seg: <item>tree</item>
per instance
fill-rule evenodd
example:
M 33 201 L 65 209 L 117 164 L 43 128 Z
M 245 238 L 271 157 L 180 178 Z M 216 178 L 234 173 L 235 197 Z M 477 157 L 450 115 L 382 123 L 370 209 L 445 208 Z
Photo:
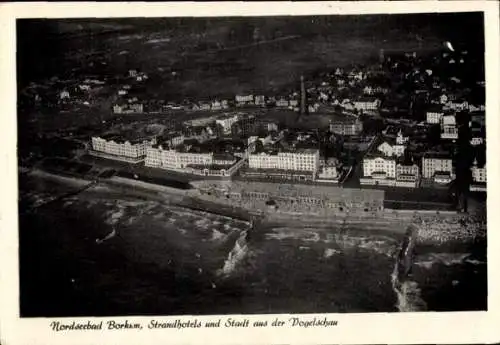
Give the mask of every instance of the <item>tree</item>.
M 263 151 L 264 147 L 264 146 L 261 140 L 256 140 L 255 143 L 255 152 L 258 153 Z

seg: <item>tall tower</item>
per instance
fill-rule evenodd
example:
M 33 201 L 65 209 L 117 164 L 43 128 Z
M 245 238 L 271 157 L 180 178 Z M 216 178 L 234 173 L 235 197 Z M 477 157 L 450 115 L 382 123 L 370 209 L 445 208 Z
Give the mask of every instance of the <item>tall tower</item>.
M 379 54 L 379 61 L 382 65 L 385 61 L 385 54 L 384 49 L 380 49 Z
M 306 108 L 307 110 L 306 103 L 306 94 L 304 82 L 304 77 L 305 76 L 301 75 L 300 80 L 301 84 L 300 89 L 300 98 L 301 96 L 300 103 L 300 113 L 301 115 L 306 113 Z

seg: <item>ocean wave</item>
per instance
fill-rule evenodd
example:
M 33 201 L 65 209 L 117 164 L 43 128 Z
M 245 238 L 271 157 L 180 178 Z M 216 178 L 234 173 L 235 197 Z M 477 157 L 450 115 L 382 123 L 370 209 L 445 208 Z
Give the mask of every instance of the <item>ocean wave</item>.
M 116 209 L 112 210 L 107 213 L 106 218 L 106 223 L 112 225 L 117 223 L 125 214 L 124 208 L 123 207 L 119 207 Z
M 471 255 L 467 253 L 431 253 L 433 254 L 428 254 L 417 257 L 413 264 L 428 269 L 432 268 L 433 265 L 438 264 L 449 266 L 466 263 L 477 265 L 486 264 L 486 262 L 479 260 L 470 258 Z
M 212 229 L 212 234 L 211 241 L 219 241 L 224 239 L 228 236 L 215 229 Z
M 427 310 L 427 305 L 421 296 L 421 290 L 416 282 L 410 280 L 406 280 L 402 282 L 399 281 L 398 276 L 398 265 L 396 264 L 393 272 L 391 276 L 391 280 L 394 291 L 397 297 L 397 302 L 396 307 L 399 312 L 410 312 L 423 311 Z
M 325 249 L 324 256 L 326 258 L 328 258 L 336 254 L 342 253 L 340 251 L 335 249 L 330 248 L 326 248 L 328 249 Z
M 159 38 L 157 39 L 151 39 L 145 42 L 147 44 L 162 43 L 166 42 L 170 42 L 171 39 L 169 38 Z
M 222 276 L 229 276 L 248 253 L 248 244 L 246 239 L 247 231 L 243 231 L 240 235 L 231 251 L 229 252 L 228 256 L 225 261 L 223 266 L 217 273 Z
M 325 233 L 325 232 L 312 231 L 307 229 L 293 230 L 287 229 L 285 232 L 282 228 L 277 230 L 275 227 L 275 232 L 265 234 L 267 239 L 284 240 L 290 240 L 288 239 L 299 240 L 305 242 L 316 242 L 330 244 L 336 244 L 345 249 L 354 249 L 359 248 L 386 256 L 392 257 L 397 249 L 397 241 L 383 237 L 360 236 L 356 236 L 348 234 Z

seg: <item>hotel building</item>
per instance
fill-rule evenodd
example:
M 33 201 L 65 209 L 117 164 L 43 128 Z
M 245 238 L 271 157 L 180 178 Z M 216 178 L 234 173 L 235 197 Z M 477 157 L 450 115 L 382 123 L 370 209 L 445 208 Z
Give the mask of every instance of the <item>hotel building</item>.
M 363 129 L 363 122 L 358 119 L 354 120 L 346 121 L 339 121 L 331 122 L 330 125 L 330 130 L 331 132 L 336 134 L 350 136 L 357 135 L 361 133 Z
M 249 168 L 256 169 L 273 169 L 286 170 L 309 171 L 316 173 L 319 169 L 319 150 L 309 149 L 288 152 L 266 153 L 249 154 Z
M 426 153 L 422 159 L 422 174 L 423 178 L 430 179 L 434 179 L 435 182 L 442 183 L 447 183 L 454 179 L 453 167 L 453 163 L 452 159 L 449 155 L 445 154 L 435 153 Z
M 140 137 L 136 137 L 133 135 L 127 135 L 111 134 L 98 137 L 92 137 L 92 149 L 89 154 L 97 156 L 119 160 L 133 162 L 139 162 L 144 160 L 148 148 L 157 143 L 157 140 L 155 136 L 148 138 Z

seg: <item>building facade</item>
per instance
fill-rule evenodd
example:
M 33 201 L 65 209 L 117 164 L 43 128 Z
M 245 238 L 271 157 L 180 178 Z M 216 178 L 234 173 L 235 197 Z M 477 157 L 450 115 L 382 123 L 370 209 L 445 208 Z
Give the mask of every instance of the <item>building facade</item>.
M 423 156 L 422 161 L 422 176 L 427 179 L 432 178 L 437 174 L 446 173 L 450 175 L 451 179 L 453 175 L 453 165 L 452 158 L 446 155 L 428 153 Z
M 134 159 L 144 159 L 148 148 L 156 144 L 156 137 L 139 139 L 127 139 L 118 135 L 114 136 L 104 137 L 92 137 L 92 151 L 99 153 L 103 153 L 112 156 Z
M 155 167 L 164 169 L 179 170 L 187 168 L 190 165 L 204 165 L 208 166 L 213 164 L 213 153 L 201 153 L 181 152 L 174 150 L 176 149 L 164 148 L 161 144 L 156 146 L 148 147 L 146 153 L 145 165 L 149 167 Z
M 359 111 L 375 111 L 379 109 L 381 102 L 378 98 L 363 98 L 358 100 L 354 100 L 353 103 L 354 109 L 355 109 Z
M 426 114 L 426 122 L 429 124 L 440 124 L 441 120 L 444 115 L 444 113 L 440 111 L 428 111 Z
M 396 166 L 396 186 L 407 187 L 411 187 L 413 188 L 418 187 L 420 180 L 420 170 L 417 164 L 408 164 L 398 163 Z
M 315 174 L 319 169 L 319 150 L 308 149 L 289 152 L 263 153 L 249 154 L 249 168 L 254 169 L 271 169 L 286 170 L 305 171 L 309 171 Z
M 231 134 L 232 126 L 237 122 L 238 122 L 239 117 L 237 115 L 233 115 L 235 116 L 231 116 L 217 119 L 215 121 L 217 125 L 221 126 L 223 134 L 226 135 Z
M 487 182 L 486 169 L 486 164 L 482 167 L 478 167 L 477 162 L 477 160 L 475 160 L 472 167 L 471 166 L 472 179 L 474 183 L 484 184 Z
M 377 147 L 377 150 L 385 155 L 385 156 L 390 157 L 398 157 L 403 156 L 407 145 L 403 144 L 394 144 L 392 145 L 386 141 L 381 144 Z
M 458 139 L 458 130 L 456 122 L 456 119 L 454 115 L 446 115 L 441 118 L 441 138 L 444 139 L 449 139 L 454 140 Z
M 371 157 L 365 157 L 363 160 L 363 177 L 381 180 L 384 179 L 396 179 L 396 160 L 391 157 L 387 157 L 373 156 Z
M 363 130 L 363 122 L 358 119 L 350 121 L 339 121 L 331 122 L 330 125 L 330 131 L 333 133 L 341 135 L 351 136 L 360 134 Z

